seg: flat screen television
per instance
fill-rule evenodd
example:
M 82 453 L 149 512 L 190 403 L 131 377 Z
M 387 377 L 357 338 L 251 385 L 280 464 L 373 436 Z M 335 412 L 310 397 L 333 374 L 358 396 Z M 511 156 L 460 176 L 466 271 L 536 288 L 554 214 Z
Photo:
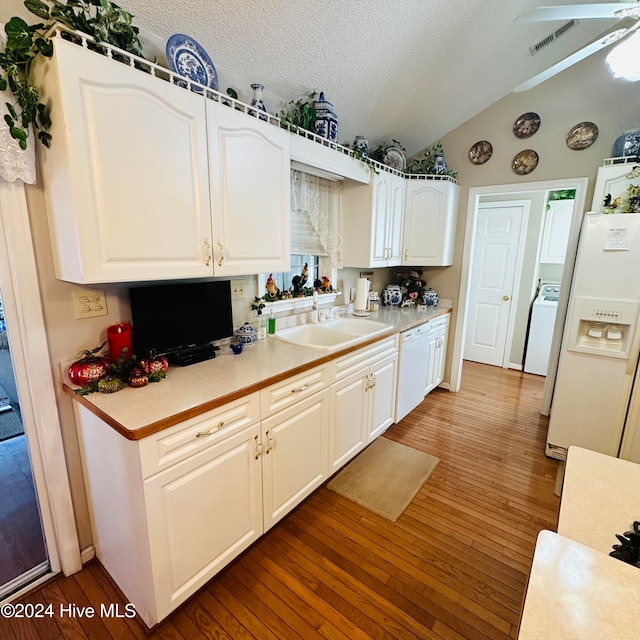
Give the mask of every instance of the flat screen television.
M 230 281 L 206 281 L 191 283 L 176 283 L 130 288 L 130 297 L 133 331 L 133 350 L 140 356 L 146 356 L 150 350 L 155 349 L 157 353 L 170 356 L 177 353 L 187 351 L 233 335 L 233 329 Z M 209 350 L 209 357 L 213 357 L 213 351 Z

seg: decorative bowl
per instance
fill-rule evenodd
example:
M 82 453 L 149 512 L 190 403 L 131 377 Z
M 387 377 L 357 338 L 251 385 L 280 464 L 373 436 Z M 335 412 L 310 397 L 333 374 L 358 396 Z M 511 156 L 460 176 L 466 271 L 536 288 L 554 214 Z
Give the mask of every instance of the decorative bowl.
M 230 343 L 230 347 L 233 353 L 235 354 L 239 354 L 242 352 L 243 348 L 243 343 L 239 342 L 240 343 Z

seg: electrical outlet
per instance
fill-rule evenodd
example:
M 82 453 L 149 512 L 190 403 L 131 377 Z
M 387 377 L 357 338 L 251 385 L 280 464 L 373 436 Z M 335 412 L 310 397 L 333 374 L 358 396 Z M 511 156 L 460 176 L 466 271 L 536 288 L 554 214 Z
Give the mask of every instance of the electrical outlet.
M 246 298 L 246 280 L 231 280 L 231 287 L 232 299 L 242 299 Z
M 107 307 L 105 292 L 104 290 L 84 290 L 75 290 L 72 292 L 75 311 L 76 319 L 81 319 L 102 316 L 106 316 L 108 312 Z

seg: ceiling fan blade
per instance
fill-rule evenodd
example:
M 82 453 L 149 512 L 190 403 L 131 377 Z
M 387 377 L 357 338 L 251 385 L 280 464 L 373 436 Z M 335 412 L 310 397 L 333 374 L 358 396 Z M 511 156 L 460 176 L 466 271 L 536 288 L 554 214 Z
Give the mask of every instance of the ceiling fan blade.
M 538 85 L 591 55 L 617 41 L 630 32 L 635 30 L 635 27 L 630 29 L 620 29 L 610 33 L 605 36 L 582 48 L 525 82 L 513 89 L 514 92 L 524 92 Z
M 628 2 L 624 3 L 611 3 L 581 4 L 561 6 L 553 6 L 539 7 L 527 13 L 517 16 L 516 21 L 523 22 L 556 21 L 578 19 L 595 19 L 616 18 L 616 12 L 626 9 L 636 9 L 640 8 L 640 3 L 636 2 Z

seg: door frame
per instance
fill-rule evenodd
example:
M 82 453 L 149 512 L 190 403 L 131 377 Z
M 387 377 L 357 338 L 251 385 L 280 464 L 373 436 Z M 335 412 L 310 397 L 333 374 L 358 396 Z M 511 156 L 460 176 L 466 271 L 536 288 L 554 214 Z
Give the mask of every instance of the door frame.
M 45 539 L 51 572 L 7 598 L 14 599 L 61 570 L 66 576 L 79 570 L 82 566 L 58 412 L 37 274 L 36 265 L 24 185 L 20 179 L 10 183 L 0 177 L 0 280 L 2 284 L 4 309 L 16 384 L 20 398 L 21 411 Z
M 509 200 L 493 202 L 488 201 L 482 202 L 478 201 L 475 212 L 475 221 L 472 232 L 473 236 L 471 247 L 469 270 L 469 280 L 470 282 L 476 244 L 477 222 L 479 209 L 486 205 L 486 209 L 492 206 L 501 206 L 522 207 L 523 212 L 519 234 L 514 276 L 514 284 L 511 295 L 511 305 L 506 329 L 504 349 L 502 355 L 502 368 L 508 368 L 516 315 L 514 312 L 517 306 L 519 294 L 519 288 L 516 284 L 521 280 L 524 252 L 524 243 L 526 239 L 530 208 L 530 200 Z M 471 287 L 468 287 L 467 304 L 465 308 L 465 316 L 468 316 L 468 304 L 471 293 Z
M 469 289 L 471 261 L 478 204 L 481 196 L 514 194 L 515 198 L 524 192 L 555 190 L 563 188 L 576 190 L 575 204 L 562 279 L 548 371 L 542 401 L 541 413 L 548 415 L 554 387 L 563 328 L 566 316 L 570 285 L 573 272 L 581 223 L 585 210 L 586 195 L 588 178 L 583 177 L 546 181 L 476 187 L 469 188 L 461 272 L 460 289 L 458 299 L 459 312 L 456 318 L 450 377 L 450 390 L 459 391 L 461 382 Z

